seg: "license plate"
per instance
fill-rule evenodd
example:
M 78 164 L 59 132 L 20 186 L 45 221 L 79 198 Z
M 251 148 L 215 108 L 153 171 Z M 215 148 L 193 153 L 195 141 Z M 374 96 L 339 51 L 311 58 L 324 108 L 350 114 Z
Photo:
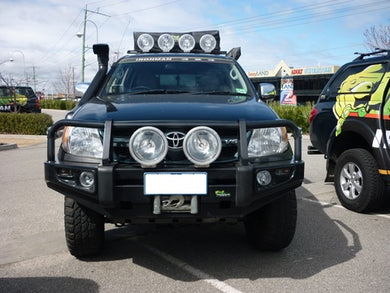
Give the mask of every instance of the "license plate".
M 144 194 L 147 195 L 203 195 L 207 194 L 207 172 L 150 172 L 148 173 L 144 173 Z

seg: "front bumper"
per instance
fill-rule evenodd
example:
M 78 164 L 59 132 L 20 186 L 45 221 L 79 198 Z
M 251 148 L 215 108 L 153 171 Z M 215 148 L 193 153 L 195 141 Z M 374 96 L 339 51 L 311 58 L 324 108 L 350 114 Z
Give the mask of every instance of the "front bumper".
M 213 164 L 208 168 L 199 169 L 191 165 L 181 166 L 161 166 L 151 169 L 145 169 L 138 166 L 117 163 L 112 160 L 112 128 L 117 127 L 125 127 L 131 123 L 107 121 L 103 123 L 62 120 L 53 125 L 48 134 L 48 158 L 45 164 L 45 180 L 49 187 L 71 198 L 105 216 L 107 221 L 120 222 L 157 222 L 161 220 L 170 220 L 192 219 L 196 221 L 201 221 L 207 219 L 239 219 L 283 195 L 283 194 L 300 186 L 304 176 L 304 163 L 301 159 L 301 132 L 292 122 L 285 120 L 258 122 L 249 122 L 241 121 L 234 123 L 230 122 L 206 124 L 211 127 L 238 127 L 240 135 L 239 144 L 240 156 L 238 162 L 223 164 Z M 158 203 L 161 197 L 144 195 L 144 172 L 159 173 L 197 173 L 202 172 L 207 174 L 207 192 L 203 195 L 189 195 L 184 197 L 191 202 L 191 209 L 187 212 L 176 210 L 163 211 L 159 210 Z M 99 163 L 55 161 L 55 135 L 57 130 L 65 125 L 87 127 L 95 127 L 104 129 L 104 140 L 103 159 Z M 294 139 L 294 152 L 291 160 L 284 160 L 255 162 L 248 159 L 247 148 L 247 128 L 273 127 L 284 126 L 292 130 Z M 260 186 L 256 180 L 256 174 L 263 170 L 269 171 L 272 177 L 271 183 L 266 186 Z M 80 184 L 79 178 L 83 172 L 88 172 L 89 176 L 93 178 L 93 185 L 88 188 Z M 157 127 L 168 123 L 153 123 Z M 175 127 L 175 122 L 169 122 L 170 126 Z M 183 121 L 178 122 L 182 125 Z

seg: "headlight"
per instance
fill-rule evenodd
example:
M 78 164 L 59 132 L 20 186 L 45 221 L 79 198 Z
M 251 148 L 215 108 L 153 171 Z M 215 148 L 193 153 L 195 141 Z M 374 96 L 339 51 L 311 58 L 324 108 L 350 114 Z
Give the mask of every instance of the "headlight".
M 219 136 L 216 131 L 208 127 L 200 126 L 192 129 L 188 132 L 184 139 L 183 145 L 183 149 L 185 154 L 188 159 L 196 165 L 201 166 L 207 166 L 211 163 L 217 159 L 220 154 L 221 150 L 221 141 Z
M 154 127 L 142 127 L 133 133 L 130 139 L 129 144 L 129 150 L 133 158 L 138 162 L 144 167 L 153 167 L 164 159 L 168 151 L 168 145 L 167 140 L 162 132 L 158 129 Z
M 288 143 L 287 134 L 285 128 L 263 128 L 259 129 L 253 129 L 251 137 L 248 146 L 248 157 L 258 157 L 272 155 L 281 153 L 285 151 L 288 147 Z
M 66 127 L 63 135 L 62 142 L 62 146 L 65 152 L 74 155 L 78 156 L 98 158 L 101 159 L 103 152 L 103 147 L 101 138 L 99 134 L 98 129 L 91 128 L 75 127 Z

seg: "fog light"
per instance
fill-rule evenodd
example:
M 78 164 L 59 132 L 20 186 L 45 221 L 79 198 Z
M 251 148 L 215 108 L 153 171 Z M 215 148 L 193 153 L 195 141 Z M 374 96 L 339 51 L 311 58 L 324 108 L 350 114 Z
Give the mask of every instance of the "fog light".
M 80 174 L 79 180 L 81 185 L 86 188 L 91 188 L 94 184 L 95 179 L 94 178 L 94 174 L 92 172 L 84 171 Z
M 256 176 L 257 181 L 259 185 L 264 186 L 265 186 L 271 183 L 272 177 L 269 171 L 265 170 L 261 171 L 259 171 Z

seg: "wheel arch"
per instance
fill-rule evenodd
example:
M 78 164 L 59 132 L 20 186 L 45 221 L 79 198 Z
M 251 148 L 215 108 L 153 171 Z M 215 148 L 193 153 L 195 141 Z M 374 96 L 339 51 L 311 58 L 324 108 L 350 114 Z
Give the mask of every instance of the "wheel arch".
M 357 148 L 361 148 L 365 149 L 373 155 L 377 159 L 375 154 L 371 146 L 375 134 L 370 126 L 363 120 L 365 118 L 356 119 L 348 119 L 343 125 L 342 130 L 340 134 L 335 136 L 336 127 L 332 132 L 328 141 L 326 150 L 327 168 L 327 172 L 326 181 L 333 181 L 335 163 L 338 157 L 345 151 L 349 149 Z

